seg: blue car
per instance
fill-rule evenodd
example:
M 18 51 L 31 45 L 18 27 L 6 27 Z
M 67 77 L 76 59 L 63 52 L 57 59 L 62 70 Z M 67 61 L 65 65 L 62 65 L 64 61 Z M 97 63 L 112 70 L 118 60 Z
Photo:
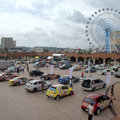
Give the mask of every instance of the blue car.
M 70 78 L 70 76 L 68 75 L 67 75 L 63 76 L 63 77 L 58 79 L 58 83 L 59 82 L 62 84 L 69 84 Z M 78 82 L 81 80 L 77 77 L 72 76 L 72 78 L 71 78 L 73 81 L 73 83 Z

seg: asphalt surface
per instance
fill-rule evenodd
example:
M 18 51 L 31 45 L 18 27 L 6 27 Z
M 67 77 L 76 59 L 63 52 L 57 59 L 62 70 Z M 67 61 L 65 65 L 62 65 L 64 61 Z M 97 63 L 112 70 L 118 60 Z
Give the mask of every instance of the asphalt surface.
M 74 90 L 75 95 L 69 96 L 62 98 L 58 101 L 47 98 L 46 94 L 46 90 L 43 92 L 37 92 L 35 93 L 27 92 L 24 85 L 20 86 L 10 86 L 8 82 L 0 82 L 0 120 L 87 120 L 88 116 L 88 113 L 82 110 L 81 109 L 81 105 L 83 98 L 87 95 L 93 93 L 91 92 L 85 91 L 81 89 L 81 85 L 82 81 L 73 84 Z M 109 109 L 104 109 L 106 110 L 102 111 L 100 115 L 95 115 L 93 116 L 93 120 L 111 120 L 114 116 Z M 112 74 L 111 79 L 111 83 L 106 85 L 108 86 L 107 87 L 103 89 L 98 89 L 100 90 L 95 91 L 95 93 L 100 93 L 105 94 L 106 89 L 112 84 L 120 80 L 118 79 L 120 78 L 115 78 Z M 66 75 L 69 73 L 68 69 L 66 70 L 61 70 L 58 68 L 54 68 L 54 73 L 56 74 L 60 74 L 61 76 Z M 29 77 L 29 78 L 40 79 L 40 77 L 31 77 L 28 74 L 27 70 L 25 68 L 25 72 L 20 72 L 19 74 L 23 76 Z M 100 78 L 104 81 L 106 81 L 106 75 L 98 75 L 95 73 L 91 73 L 92 77 L 96 77 Z M 72 73 L 74 74 L 73 75 L 77 77 L 80 77 L 82 72 L 80 71 L 76 71 Z M 50 68 L 43 67 L 45 68 L 41 68 L 40 70 L 46 73 L 50 72 Z M 50 82 L 54 84 L 58 84 L 58 83 L 57 79 L 53 80 L 50 80 Z M 90 73 L 86 73 L 85 76 L 88 77 L 90 76 Z M 30 64 L 30 69 L 34 69 L 31 67 L 34 65 Z

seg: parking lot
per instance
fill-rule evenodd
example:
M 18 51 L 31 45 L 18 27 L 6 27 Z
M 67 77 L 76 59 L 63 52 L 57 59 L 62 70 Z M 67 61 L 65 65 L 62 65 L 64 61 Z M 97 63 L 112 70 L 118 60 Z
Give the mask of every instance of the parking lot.
M 46 95 L 46 89 L 44 92 L 40 91 L 35 93 L 27 92 L 24 85 L 20 86 L 11 86 L 7 83 L 9 82 L 0 82 L 0 120 L 87 120 L 88 114 L 88 113 L 82 110 L 81 109 L 81 103 L 83 99 L 86 95 L 90 94 L 92 92 L 85 91 L 81 89 L 81 87 L 82 79 L 80 82 L 76 83 L 73 84 L 74 92 L 75 93 L 74 95 L 62 98 L 58 101 L 49 99 Z M 93 120 L 109 120 L 114 117 L 110 110 L 108 109 L 103 110 L 100 115 L 95 115 L 93 116 Z M 111 83 L 106 85 L 108 86 L 107 87 L 103 89 L 98 89 L 100 90 L 95 91 L 95 93 L 100 93 L 105 94 L 106 89 L 112 84 L 120 80 L 118 79 L 120 78 L 115 78 L 112 74 L 111 79 Z M 68 69 L 64 70 L 60 70 L 59 68 L 54 68 L 54 73 L 56 74 L 60 74 L 61 76 L 66 75 L 70 72 L 69 71 Z M 97 73 L 91 73 L 91 77 L 97 77 L 103 80 L 104 81 L 106 81 L 106 75 L 97 75 Z M 25 76 L 29 78 L 38 79 L 40 79 L 40 77 L 30 77 L 26 69 L 25 68 L 25 72 L 20 72 L 19 75 Z M 73 75 L 77 77 L 80 77 L 82 73 L 81 71 L 76 71 L 72 73 L 74 74 Z M 45 73 L 48 73 L 50 70 L 50 68 L 48 68 L 44 67 L 39 69 Z M 57 79 L 53 80 L 50 80 L 50 82 L 54 84 L 58 84 L 58 83 Z M 90 76 L 90 73 L 85 73 L 85 76 L 88 77 Z M 30 64 L 30 69 L 33 69 L 32 64 Z

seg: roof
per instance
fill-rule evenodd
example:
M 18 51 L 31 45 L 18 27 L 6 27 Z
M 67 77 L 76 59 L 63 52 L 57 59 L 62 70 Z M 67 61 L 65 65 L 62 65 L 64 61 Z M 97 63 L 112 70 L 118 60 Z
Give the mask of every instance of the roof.
M 51 86 L 54 87 L 65 86 L 62 84 L 56 84 L 54 85 Z
M 97 93 L 93 93 L 86 96 L 86 97 L 90 98 L 95 99 L 103 95 L 104 94 Z
M 42 81 L 43 80 L 32 80 L 28 82 L 34 83 L 37 82 Z

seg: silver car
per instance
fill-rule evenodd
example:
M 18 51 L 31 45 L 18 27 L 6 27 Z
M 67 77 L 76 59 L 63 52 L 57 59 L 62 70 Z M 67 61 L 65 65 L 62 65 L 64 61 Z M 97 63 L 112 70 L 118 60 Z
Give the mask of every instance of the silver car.
M 96 89 L 105 88 L 106 87 L 106 83 L 101 80 L 102 79 L 94 78 L 84 78 L 82 84 L 82 89 L 90 91 L 95 91 Z
M 32 80 L 28 82 L 27 82 L 25 86 L 25 90 L 31 91 L 34 92 L 38 92 L 36 91 L 42 90 L 42 82 L 43 84 L 43 90 L 47 89 L 53 84 L 47 81 L 37 80 Z

